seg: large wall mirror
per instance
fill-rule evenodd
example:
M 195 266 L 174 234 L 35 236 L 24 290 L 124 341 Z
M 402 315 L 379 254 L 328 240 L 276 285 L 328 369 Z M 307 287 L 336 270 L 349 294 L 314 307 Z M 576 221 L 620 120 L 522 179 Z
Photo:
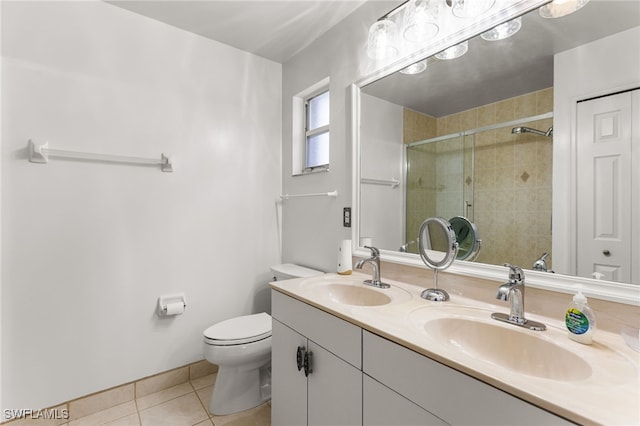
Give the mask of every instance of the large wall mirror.
M 438 59 L 432 54 L 426 58 L 427 69 L 417 74 L 407 74 L 398 66 L 383 74 L 357 83 L 354 95 L 357 99 L 356 123 L 356 197 L 357 211 L 354 237 L 357 255 L 360 238 L 383 250 L 383 259 L 412 264 L 418 259 L 418 230 L 426 217 L 439 216 L 448 220 L 457 216 L 466 217 L 478 227 L 482 240 L 482 249 L 473 263 L 456 261 L 460 272 L 493 279 L 504 272 L 496 266 L 508 262 L 530 270 L 543 256 L 548 272 L 527 271 L 528 281 L 543 283 L 544 288 L 553 287 L 553 282 L 573 283 L 571 276 L 591 278 L 590 274 L 581 274 L 567 262 L 554 262 L 554 238 L 566 238 L 569 232 L 554 232 L 554 167 L 562 166 L 554 156 L 554 55 L 636 27 L 640 25 L 640 1 L 592 1 L 576 13 L 556 19 L 543 19 L 536 9 L 523 15 L 521 29 L 511 38 L 490 42 L 478 35 L 468 40 L 468 50 L 463 56 L 450 60 Z M 624 288 L 631 299 L 638 297 L 629 284 L 640 284 L 638 277 L 598 282 L 604 296 L 608 288 Z

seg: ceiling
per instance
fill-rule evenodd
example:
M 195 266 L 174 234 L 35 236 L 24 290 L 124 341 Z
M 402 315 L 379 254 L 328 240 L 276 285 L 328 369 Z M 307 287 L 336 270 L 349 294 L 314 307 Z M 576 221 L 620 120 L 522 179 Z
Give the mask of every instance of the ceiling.
M 536 10 L 524 17 L 522 29 L 512 38 L 497 42 L 487 42 L 477 38 L 470 40 L 469 52 L 461 58 L 451 61 L 434 61 L 423 74 L 410 76 L 397 73 L 363 88 L 366 93 L 432 116 L 438 117 L 553 86 L 553 56 L 557 53 L 620 31 L 640 25 L 640 0 L 591 0 L 584 8 L 573 14 L 559 19 L 542 19 Z M 366 2 L 382 0 L 105 0 L 111 4 L 283 64 Z M 404 0 L 392 0 L 388 2 L 389 11 Z
M 181 0 L 115 0 L 106 2 L 199 35 L 203 36 L 280 63 L 284 63 L 364 3 L 365 0 L 258 0 L 251 1 L 237 0 L 199 0 L 195 1 Z

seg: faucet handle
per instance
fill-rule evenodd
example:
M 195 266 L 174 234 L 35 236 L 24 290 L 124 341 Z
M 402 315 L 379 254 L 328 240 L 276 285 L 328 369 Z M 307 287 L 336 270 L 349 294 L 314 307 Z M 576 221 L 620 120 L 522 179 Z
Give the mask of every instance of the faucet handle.
M 504 266 L 509 268 L 510 269 L 509 276 L 509 281 L 512 283 L 516 283 L 520 284 L 524 283 L 524 272 L 520 267 L 505 263 Z
M 379 249 L 375 247 L 371 246 L 363 246 L 366 248 L 370 249 L 372 257 L 374 258 L 378 258 L 380 255 Z

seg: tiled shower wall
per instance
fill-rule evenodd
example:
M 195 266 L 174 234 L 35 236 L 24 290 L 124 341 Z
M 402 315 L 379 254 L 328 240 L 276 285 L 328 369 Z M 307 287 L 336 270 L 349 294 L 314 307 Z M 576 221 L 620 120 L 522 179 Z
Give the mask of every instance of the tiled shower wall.
M 472 207 L 467 214 L 478 227 L 483 247 L 477 260 L 484 263 L 501 264 L 507 262 L 529 268 L 542 253 L 551 251 L 552 176 L 552 138 L 529 134 L 513 135 L 510 127 L 474 134 L 475 149 L 473 167 L 464 178 L 467 186 L 474 185 Z M 405 109 L 404 143 L 407 143 L 538 115 L 553 111 L 553 88 L 549 88 L 436 119 Z M 434 170 L 435 155 L 425 153 L 422 159 L 411 166 L 426 170 L 416 177 L 412 174 L 412 182 L 407 182 L 407 242 L 417 238 L 417 230 L 422 220 L 435 214 L 434 195 L 442 185 L 438 185 Z M 529 127 L 545 130 L 552 125 L 552 118 L 525 124 Z M 551 268 L 551 255 L 547 262 Z M 415 244 L 409 250 L 415 252 Z

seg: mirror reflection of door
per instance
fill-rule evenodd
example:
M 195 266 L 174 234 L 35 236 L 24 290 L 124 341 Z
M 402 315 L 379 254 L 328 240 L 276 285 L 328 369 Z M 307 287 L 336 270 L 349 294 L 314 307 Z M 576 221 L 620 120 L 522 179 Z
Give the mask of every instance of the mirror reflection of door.
M 410 143 L 405 146 L 406 154 L 406 234 L 405 239 L 409 241 L 414 238 L 424 218 L 431 217 L 444 217 L 467 216 L 472 213 L 471 209 L 473 197 L 473 172 L 472 167 L 473 137 L 454 136 L 446 139 L 427 140 Z M 410 252 L 417 252 L 417 248 L 410 248 Z
M 638 268 L 638 215 L 633 222 L 632 208 L 640 203 L 638 189 L 633 190 L 632 167 L 633 152 L 640 148 L 638 129 L 640 125 L 640 90 L 634 90 L 578 103 L 577 168 L 578 183 L 577 188 L 577 259 L 579 276 L 590 277 L 595 273 L 597 278 L 620 282 L 640 283 Z M 635 257 L 635 266 L 631 263 Z

